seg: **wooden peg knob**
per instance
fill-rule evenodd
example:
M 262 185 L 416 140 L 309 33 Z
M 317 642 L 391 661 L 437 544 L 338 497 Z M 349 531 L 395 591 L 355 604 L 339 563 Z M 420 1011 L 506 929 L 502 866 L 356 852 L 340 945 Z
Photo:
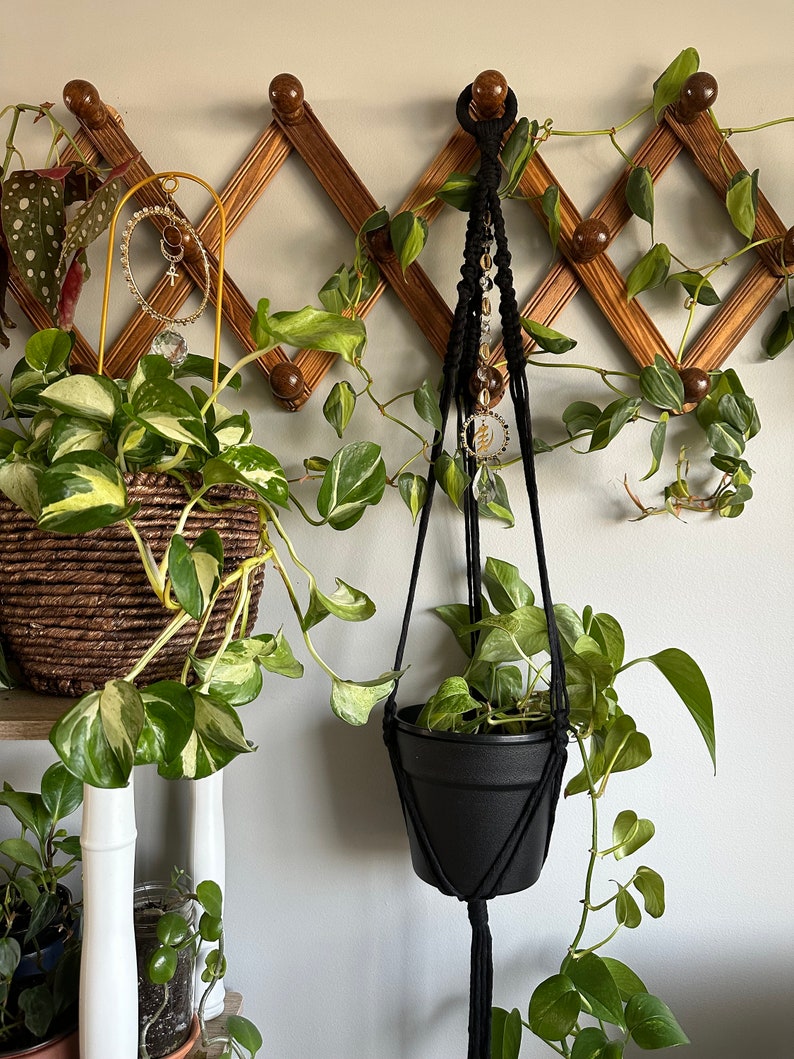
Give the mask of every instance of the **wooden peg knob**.
M 607 248 L 611 238 L 610 230 L 604 221 L 599 218 L 588 218 L 579 222 L 573 232 L 571 240 L 571 253 L 576 262 L 590 262 Z
M 487 70 L 479 73 L 472 86 L 472 100 L 473 116 L 478 120 L 487 120 L 501 116 L 504 112 L 504 106 L 507 95 L 508 87 L 506 79 L 502 73 L 496 70 Z
M 675 109 L 675 115 L 681 124 L 691 124 L 698 118 L 701 113 L 709 109 L 717 98 L 718 86 L 716 79 L 710 74 L 704 71 L 697 71 L 686 79 L 682 86 L 678 102 Z
M 288 124 L 297 124 L 302 120 L 304 113 L 304 89 L 298 78 L 288 73 L 283 73 L 276 76 L 271 82 L 269 88 L 269 96 L 274 110 L 279 119 Z
M 75 79 L 68 82 L 64 88 L 63 97 L 66 106 L 80 121 L 84 125 L 93 129 L 99 129 L 108 121 L 109 115 L 96 87 L 88 81 L 80 79 Z
M 305 380 L 299 367 L 289 361 L 281 361 L 271 369 L 269 379 L 271 390 L 277 399 L 283 401 L 294 401 L 304 392 Z
M 184 257 L 187 262 L 203 269 L 203 257 L 199 248 L 190 232 L 184 230 L 181 234 L 181 245 L 184 251 Z

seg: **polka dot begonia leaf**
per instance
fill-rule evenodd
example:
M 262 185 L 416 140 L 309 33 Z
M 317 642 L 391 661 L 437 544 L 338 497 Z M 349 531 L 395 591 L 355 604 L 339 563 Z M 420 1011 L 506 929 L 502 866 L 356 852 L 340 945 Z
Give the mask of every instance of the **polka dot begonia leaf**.
M 32 171 L 17 171 L 10 174 L 3 186 L 2 209 L 2 224 L 10 254 L 22 280 L 36 298 L 47 310 L 55 321 L 61 284 L 60 261 L 65 222 L 62 183 L 49 176 L 42 176 Z
M 64 268 L 69 258 L 79 249 L 87 247 L 93 241 L 108 227 L 121 192 L 121 180 L 116 178 L 103 185 L 85 202 L 80 207 L 74 216 L 67 224 L 60 257 L 60 268 Z

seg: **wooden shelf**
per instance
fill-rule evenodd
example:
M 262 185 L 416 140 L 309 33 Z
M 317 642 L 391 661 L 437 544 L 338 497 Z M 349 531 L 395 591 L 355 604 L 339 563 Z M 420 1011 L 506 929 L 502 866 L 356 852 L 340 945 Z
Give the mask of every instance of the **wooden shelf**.
M 46 740 L 55 721 L 72 705 L 74 700 L 40 693 L 26 689 L 0 690 L 0 740 Z
M 236 992 L 226 992 L 223 1012 L 214 1019 L 208 1022 L 207 1027 L 211 1038 L 225 1031 L 227 1018 L 231 1015 L 236 1015 L 242 1013 L 243 1003 L 243 998 L 241 994 Z M 216 1059 L 221 1053 L 220 1045 L 212 1046 L 207 1050 L 201 1049 L 200 1041 L 189 1054 L 187 1059 L 205 1059 Z

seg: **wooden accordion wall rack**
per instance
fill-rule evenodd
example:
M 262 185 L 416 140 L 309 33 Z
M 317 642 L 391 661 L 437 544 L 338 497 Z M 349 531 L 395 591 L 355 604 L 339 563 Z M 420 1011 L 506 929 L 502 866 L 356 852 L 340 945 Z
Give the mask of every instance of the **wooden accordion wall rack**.
M 638 300 L 627 301 L 624 279 L 605 251 L 631 217 L 625 196 L 628 165 L 585 221 L 560 186 L 561 227 L 557 257 L 523 309 L 521 314 L 550 327 L 581 287 L 585 289 L 639 366 L 651 365 L 658 353 L 674 364 L 676 356 Z M 234 234 L 294 149 L 298 153 L 355 234 L 379 206 L 308 105 L 299 79 L 286 73 L 275 76 L 268 89 L 274 115 L 220 196 L 228 216 L 228 237 Z M 684 365 L 713 371 L 723 363 L 783 285 L 786 271 L 773 244 L 756 247 L 757 259 L 685 354 Z M 636 165 L 649 167 L 655 183 L 684 149 L 723 202 L 730 177 L 744 166 L 704 112 L 693 117 L 670 105 L 633 157 Z M 96 88 L 86 80 L 72 80 L 64 88 L 64 100 L 81 125 L 74 139 L 90 162 L 102 159 L 115 166 L 135 157 L 123 179 L 131 186 L 154 172 L 125 129 L 117 113 L 102 101 Z M 419 264 L 410 265 L 405 276 L 388 244 L 370 245 L 381 272 L 380 285 L 357 312 L 366 317 L 389 283 L 437 354 L 443 358 L 452 317 L 451 310 Z M 302 349 L 292 358 L 281 348 L 266 353 L 259 363 L 277 401 L 289 411 L 301 408 L 326 374 L 337 355 Z M 477 160 L 473 139 L 457 127 L 400 207 L 411 210 L 428 201 L 452 171 L 467 172 Z M 160 325 L 145 314 L 135 314 L 106 355 L 109 372 L 126 375 Z M 172 286 L 163 277 L 146 299 L 163 314 L 175 316 L 197 283 L 202 283 L 198 262 L 185 259 L 186 268 Z M 255 349 L 248 329 L 255 309 L 226 271 L 223 314 L 228 328 L 247 352 Z M 534 154 L 518 186 L 541 222 L 548 226 L 539 199 L 548 186 L 559 183 L 539 153 Z M 482 118 L 497 114 L 506 88 L 502 75 L 487 70 L 475 80 L 475 97 Z M 214 205 L 196 227 L 209 256 L 213 291 L 217 285 L 218 214 Z M 786 227 L 759 190 L 755 239 L 785 235 Z M 51 327 L 50 317 L 15 276 L 9 289 L 35 327 Z M 140 189 L 136 197 L 141 206 L 165 205 L 165 194 L 156 182 Z M 96 354 L 84 336 L 78 333 L 75 362 L 91 369 L 96 366 Z M 435 199 L 421 211 L 430 224 L 444 205 Z M 583 239 L 589 227 L 600 235 L 597 243 Z M 504 358 L 500 345 L 491 354 L 494 362 Z M 71 149 L 62 156 L 66 162 L 76 157 Z M 162 228 L 162 217 L 152 216 L 151 222 Z

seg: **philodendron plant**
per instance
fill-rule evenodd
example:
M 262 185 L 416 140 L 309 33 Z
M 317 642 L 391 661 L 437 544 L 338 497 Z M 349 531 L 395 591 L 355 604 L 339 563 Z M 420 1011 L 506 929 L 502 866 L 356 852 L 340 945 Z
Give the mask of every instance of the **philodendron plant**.
M 242 366 L 281 343 L 342 353 L 365 342 L 363 323 L 309 307 L 295 312 L 271 314 L 263 299 L 251 326 L 258 348 L 225 371 L 214 390 L 184 381 L 211 377 L 212 362 L 192 355 L 178 368 L 159 355 L 143 356 L 130 379 L 113 380 L 98 374 L 73 374 L 68 366 L 74 336 L 53 328 L 33 334 L 4 388 L 5 416 L 16 428 L 0 427 L 0 490 L 49 534 L 81 534 L 117 523 L 125 524 L 135 542 L 151 589 L 172 616 L 168 625 L 125 676 L 83 696 L 55 725 L 50 738 L 69 770 L 86 782 L 104 788 L 125 785 L 134 763 L 155 763 L 167 778 L 201 778 L 250 748 L 236 710 L 260 693 L 263 669 L 289 677 L 301 676 L 303 669 L 280 630 L 255 636 L 246 627 L 253 575 L 260 568 L 270 564 L 285 587 L 309 653 L 331 679 L 331 706 L 345 720 L 362 724 L 374 704 L 389 693 L 395 674 L 388 672 L 365 683 L 343 679 L 316 653 L 309 630 L 329 615 L 348 621 L 365 621 L 376 609 L 365 593 L 337 579 L 337 590 L 326 593 L 299 557 L 282 522 L 281 509 L 288 506 L 292 488 L 275 454 L 253 442 L 248 412 L 235 413 L 218 401 L 224 390 L 238 385 Z M 340 449 L 326 466 L 317 498 L 318 524 L 343 530 L 357 523 L 367 506 L 379 502 L 386 482 L 378 445 L 360 441 Z M 261 524 L 260 548 L 225 574 L 222 541 L 216 530 L 207 530 L 190 546 L 182 533 L 191 510 L 211 505 L 211 487 L 232 482 L 251 490 L 238 503 L 257 507 Z M 141 470 L 165 472 L 183 482 L 187 498 L 162 560 L 158 562 L 134 524 L 137 506 L 128 499 L 124 473 Z M 199 622 L 199 634 L 184 659 L 181 677 L 138 689 L 134 683 L 146 666 L 191 618 Z M 230 588 L 235 594 L 221 645 L 211 657 L 200 657 L 196 645 L 221 592 Z M 308 580 L 308 600 L 301 605 L 284 557 Z
M 634 867 L 622 882 L 599 883 L 597 866 L 632 857 L 654 837 L 654 823 L 625 808 L 616 813 L 608 840 L 600 837 L 598 808 L 614 774 L 639 768 L 651 758 L 650 741 L 620 704 L 615 685 L 623 672 L 645 661 L 664 676 L 692 716 L 715 762 L 715 738 L 711 694 L 701 670 L 688 653 L 673 647 L 626 661 L 623 630 L 615 617 L 586 607 L 581 614 L 565 603 L 554 608 L 563 648 L 572 735 L 581 751 L 582 769 L 566 783 L 565 796 L 587 794 L 591 803 L 591 826 L 580 923 L 557 971 L 533 991 L 525 1019 L 519 1009 L 494 1009 L 492 1059 L 518 1059 L 523 1030 L 528 1030 L 558 1054 L 575 1059 L 618 1059 L 633 1044 L 645 1050 L 684 1044 L 688 1040 L 665 1002 L 649 993 L 638 975 L 621 961 L 602 955 L 601 950 L 620 930 L 637 928 L 643 918 L 638 896 L 648 917 L 659 918 L 665 910 L 664 880 L 656 870 L 644 864 Z M 512 564 L 489 557 L 483 569 L 483 618 L 471 626 L 467 603 L 437 607 L 437 613 L 453 631 L 468 660 L 463 675 L 448 677 L 428 701 L 416 723 L 435 729 L 464 732 L 519 733 L 549 724 L 547 627 L 543 609 L 535 605 L 533 592 Z M 592 933 L 594 914 L 611 909 L 615 922 Z

